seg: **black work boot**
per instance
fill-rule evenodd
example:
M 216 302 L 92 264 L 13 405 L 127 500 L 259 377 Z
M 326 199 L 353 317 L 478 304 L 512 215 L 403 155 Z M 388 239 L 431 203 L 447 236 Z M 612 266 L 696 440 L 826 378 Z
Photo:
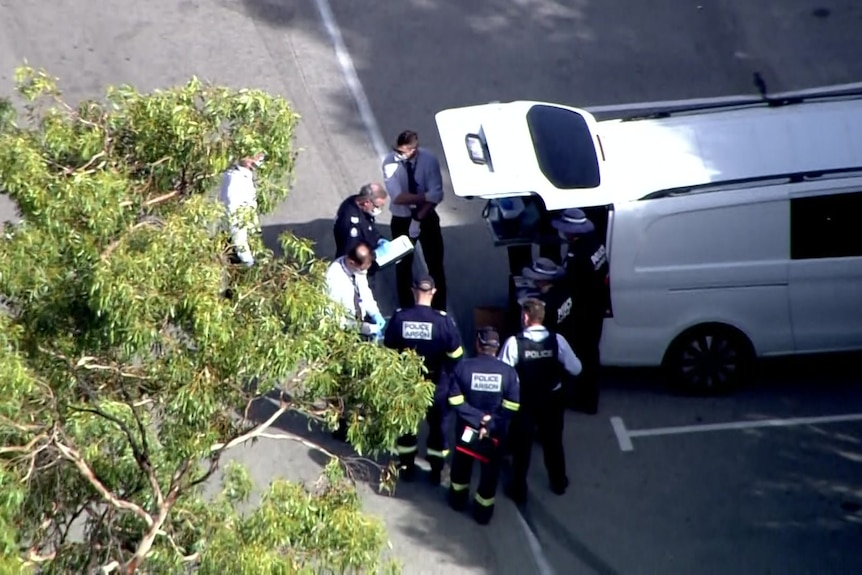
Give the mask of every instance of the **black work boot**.
M 566 491 L 569 485 L 569 479 L 564 475 L 561 479 L 551 480 L 550 485 L 551 491 L 557 495 L 563 495 Z
M 411 482 L 415 480 L 416 470 L 415 464 L 411 463 L 401 464 L 399 469 L 398 478 L 406 482 Z
M 450 488 L 447 495 L 447 499 L 450 507 L 454 510 L 460 512 L 466 510 L 468 503 L 469 490 L 467 489 L 457 491 Z
M 484 506 L 474 502 L 473 511 L 473 515 L 474 519 L 478 524 L 483 525 L 487 525 L 490 521 L 493 515 L 494 510 L 494 506 Z
M 442 478 L 442 469 L 431 468 L 429 475 L 429 482 L 433 485 L 440 485 Z
M 512 500 L 518 505 L 522 505 L 526 503 L 527 497 L 527 491 L 526 486 L 517 485 L 510 483 L 504 490 L 505 495 Z

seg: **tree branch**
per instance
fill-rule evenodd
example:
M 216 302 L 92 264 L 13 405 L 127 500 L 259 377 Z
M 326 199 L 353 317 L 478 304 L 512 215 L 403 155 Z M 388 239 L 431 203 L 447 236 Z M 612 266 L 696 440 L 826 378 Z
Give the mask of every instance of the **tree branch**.
M 16 422 L 4 416 L 0 415 L 0 425 L 8 426 L 13 428 L 19 431 L 26 433 L 37 431 L 43 429 L 43 426 L 22 424 Z
M 236 437 L 225 443 L 217 443 L 210 447 L 211 452 L 223 451 L 248 441 L 259 436 L 277 420 L 282 415 L 290 408 L 289 404 L 282 403 L 278 410 L 268 419 L 248 432 Z
M 121 392 L 134 417 L 140 437 L 141 445 L 141 458 L 137 461 L 139 466 L 146 474 L 156 499 L 157 506 L 161 507 L 164 503 L 164 497 L 153 467 L 149 457 L 149 446 L 146 429 L 142 420 L 126 389 L 122 387 Z
M 141 207 L 150 207 L 164 202 L 176 197 L 180 194 L 179 190 L 174 190 L 150 199 L 142 202 Z M 125 201 L 120 203 L 120 207 L 129 207 L 135 204 L 131 201 Z
M 134 437 L 131 430 L 127 424 L 118 418 L 94 407 L 79 407 L 68 405 L 69 409 L 80 412 L 93 414 L 103 418 L 115 424 L 127 438 L 136 461 L 140 464 L 146 458 Z M 93 400 L 92 394 L 88 393 Z
M 24 564 L 39 564 L 51 561 L 56 557 L 56 552 L 52 552 L 42 555 L 38 553 L 35 548 L 31 548 L 28 552 L 27 558 Z
M 338 456 L 321 446 L 300 436 L 290 433 L 258 433 L 256 437 L 279 440 L 288 440 L 296 442 L 322 453 L 328 456 L 328 457 L 338 459 Z
M 123 377 L 144 380 L 151 380 L 149 377 L 123 371 L 117 367 L 90 363 L 96 359 L 95 357 L 86 356 L 79 359 L 74 368 L 81 368 L 98 371 L 111 371 Z
M 159 529 L 156 534 L 166 538 L 173 549 L 180 556 L 182 561 L 187 563 L 196 561 L 200 559 L 200 553 L 196 552 L 188 555 L 181 549 L 172 536 L 163 530 Z
M 42 440 L 49 439 L 48 435 L 43 433 L 36 436 L 29 442 L 25 445 L 21 446 L 0 447 L 0 455 L 11 453 L 30 453 L 38 442 Z
M 115 424 L 126 436 L 131 448 L 136 462 L 141 470 L 146 476 L 155 497 L 157 508 L 161 508 L 164 503 L 164 496 L 150 460 L 145 428 L 135 408 L 129 400 L 128 395 L 124 392 L 124 398 L 135 419 L 140 436 L 140 446 L 135 439 L 131 429 L 127 424 L 118 418 L 96 408 L 68 406 L 73 410 L 95 414 Z M 91 393 L 87 393 L 94 399 Z
M 125 566 L 125 572 L 132 575 L 150 552 L 153 544 L 160 531 L 162 526 L 181 493 L 182 479 L 191 467 L 191 460 L 186 460 L 172 476 L 168 496 L 160 507 L 159 512 L 153 523 L 149 526 L 149 530 L 141 540 L 133 556 Z
M 110 243 L 100 256 L 101 261 L 105 262 L 122 242 L 125 238 L 125 236 L 121 236 L 120 238 Z M 148 225 L 155 225 L 154 222 L 148 221 L 141 221 L 129 227 L 128 233 L 138 229 L 139 229 Z
M 55 440 L 54 443 L 57 448 L 64 457 L 76 465 L 79 471 L 97 492 L 110 504 L 115 508 L 133 513 L 144 521 L 151 528 L 154 523 L 153 517 L 137 504 L 119 499 L 111 493 L 97 477 L 93 471 L 76 450 L 60 442 Z

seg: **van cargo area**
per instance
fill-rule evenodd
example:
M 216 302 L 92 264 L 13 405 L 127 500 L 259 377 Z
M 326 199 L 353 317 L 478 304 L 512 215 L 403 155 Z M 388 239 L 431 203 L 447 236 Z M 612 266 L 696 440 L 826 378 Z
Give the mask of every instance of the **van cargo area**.
M 544 203 L 538 195 L 531 195 L 508 198 L 487 200 L 483 215 L 496 246 L 509 248 L 509 265 L 511 274 L 517 274 L 532 261 L 532 245 L 538 245 L 540 255 L 559 261 L 564 242 L 556 231 L 551 225 L 551 221 L 560 214 L 563 210 L 551 211 L 546 210 Z M 610 252 L 608 228 L 613 205 L 582 208 L 586 215 L 594 224 L 597 236 L 605 239 L 607 248 Z

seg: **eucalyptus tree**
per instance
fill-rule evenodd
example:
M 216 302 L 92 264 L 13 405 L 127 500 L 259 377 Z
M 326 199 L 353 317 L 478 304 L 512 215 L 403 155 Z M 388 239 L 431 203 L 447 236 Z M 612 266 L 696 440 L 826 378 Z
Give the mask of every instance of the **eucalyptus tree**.
M 286 198 L 297 158 L 293 137 L 299 118 L 284 99 L 254 89 L 233 90 L 192 79 L 183 86 L 143 94 L 129 86 L 111 87 L 102 98 L 71 104 L 64 99 L 56 80 L 43 71 L 22 67 L 16 74 L 18 100 L 0 102 L 0 187 L 14 200 L 21 218 L 5 224 L 0 246 L 0 498 L 0 571 L 53 573 L 122 572 L 282 573 L 384 569 L 386 536 L 381 521 L 364 514 L 343 462 L 334 456 L 315 486 L 279 480 L 263 487 L 260 502 L 248 503 L 253 490 L 247 471 L 236 465 L 225 466 L 221 492 L 208 498 L 202 490 L 229 449 L 258 437 L 309 440 L 271 427 L 281 414 L 294 410 L 332 426 L 342 417 L 348 421 L 348 439 L 360 455 L 383 454 L 420 421 L 433 394 L 416 355 L 394 353 L 341 328 L 322 287 L 326 262 L 315 258 L 311 241 L 284 233 L 278 258 L 253 237 L 257 263 L 251 268 L 232 265 L 225 254 L 224 209 L 212 197 L 221 173 L 238 158 L 263 150 L 269 155 L 258 175 L 259 210 L 265 214 Z M 251 403 L 265 397 L 278 404 L 274 414 L 264 422 L 249 420 Z

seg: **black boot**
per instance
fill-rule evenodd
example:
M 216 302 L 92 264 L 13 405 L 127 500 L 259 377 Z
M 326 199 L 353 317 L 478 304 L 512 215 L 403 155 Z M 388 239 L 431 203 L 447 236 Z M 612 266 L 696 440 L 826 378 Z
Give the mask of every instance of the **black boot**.
M 468 503 L 469 490 L 468 489 L 457 491 L 450 488 L 447 495 L 447 499 L 450 507 L 454 510 L 460 512 L 466 510 Z
M 398 478 L 406 482 L 413 482 L 415 479 L 416 471 L 416 467 L 414 463 L 402 463 L 399 469 Z
M 563 495 L 566 491 L 569 485 L 569 481 L 567 477 L 563 476 L 561 479 L 551 480 L 550 485 L 551 491 L 557 495 Z

